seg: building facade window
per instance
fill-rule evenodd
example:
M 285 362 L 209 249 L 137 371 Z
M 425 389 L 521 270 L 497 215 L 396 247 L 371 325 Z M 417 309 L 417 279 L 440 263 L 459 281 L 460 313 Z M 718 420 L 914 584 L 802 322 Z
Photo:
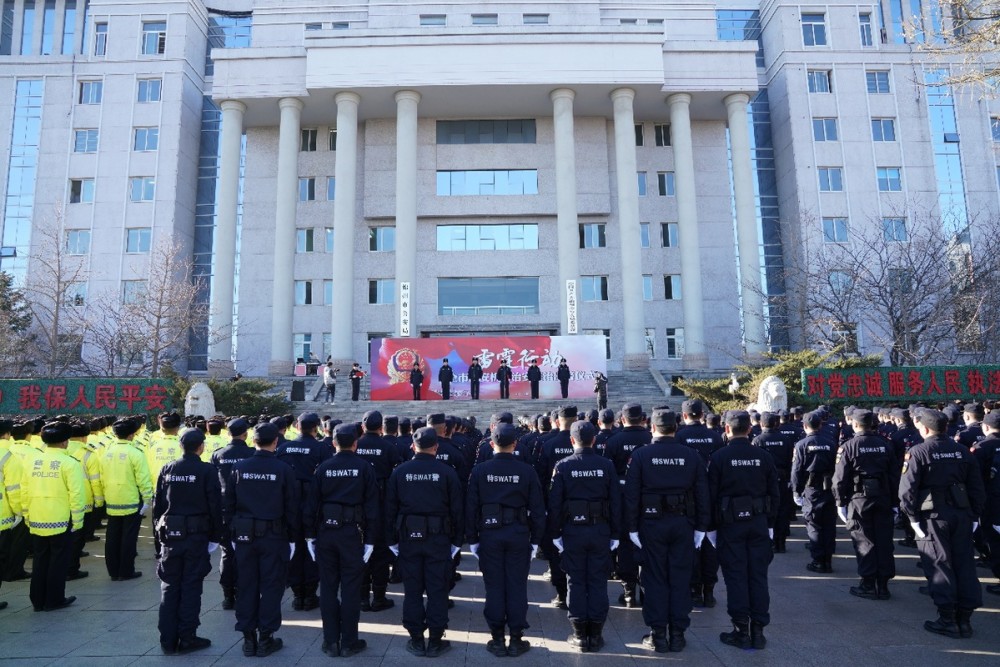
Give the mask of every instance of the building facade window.
M 129 254 L 148 254 L 151 249 L 152 230 L 149 228 L 130 228 L 126 230 L 126 246 L 125 251 Z
M 326 191 L 328 201 L 335 201 L 336 181 L 335 177 L 328 177 L 327 182 L 327 193 Z
M 298 178 L 298 199 L 300 202 L 313 201 L 316 199 L 315 183 L 315 178 L 313 177 Z
M 641 171 L 637 173 L 638 196 L 646 196 L 647 192 L 647 172 Z
M 642 277 L 643 301 L 653 301 L 653 276 L 650 274 L 643 274 Z
M 522 23 L 525 25 L 549 25 L 549 14 L 531 13 L 522 14 Z
M 70 198 L 69 203 L 90 203 L 94 202 L 95 183 L 94 179 L 70 179 Z
M 676 274 L 664 275 L 665 297 L 666 300 L 678 300 L 682 298 L 682 293 L 681 276 Z
M 856 323 L 843 322 L 839 322 L 834 325 L 832 333 L 838 346 L 842 348 L 843 352 L 850 354 L 859 354 L 859 349 Z
M 655 328 L 645 328 L 645 344 L 647 353 L 650 359 L 656 359 L 656 341 Z
M 211 57 L 212 49 L 246 48 L 251 46 L 252 36 L 252 12 L 226 12 L 225 16 L 209 9 L 205 67 L 205 77 L 214 76 L 214 63 Z
M 905 217 L 883 217 L 882 222 L 884 240 L 891 242 L 908 242 L 908 237 Z
M 825 15 L 820 13 L 803 13 L 801 16 L 801 26 L 804 46 L 810 47 L 815 46 L 827 46 L 827 41 L 825 19 Z
M 374 304 L 381 305 L 394 303 L 394 291 L 395 281 L 391 279 L 377 279 L 375 280 L 369 280 L 369 304 Z
M 872 136 L 874 142 L 894 142 L 896 138 L 894 118 L 876 118 L 871 120 Z
M 581 331 L 582 335 L 599 336 L 603 337 L 605 344 L 606 359 L 611 359 L 611 333 L 610 329 L 582 329 Z
M 334 228 L 325 228 L 324 232 L 325 240 L 325 252 L 332 253 L 334 249 Z
M 635 147 L 642 147 L 644 144 L 644 127 L 642 123 L 635 123 Z
M 507 315 L 516 315 L 539 314 L 539 277 L 500 277 L 496 278 L 438 278 L 438 314 L 444 316 Z
M 498 25 L 498 14 L 472 14 L 472 25 L 477 26 L 493 26 Z
M 300 133 L 300 152 L 315 152 L 317 149 L 317 142 L 318 130 L 314 128 L 312 129 L 302 129 Z
M 538 250 L 538 225 L 534 224 L 515 225 L 438 225 L 436 250 L 443 251 L 490 250 Z
M 338 130 L 334 129 L 329 130 L 328 143 L 328 150 L 332 152 L 336 151 L 337 145 L 337 131 Z
M 674 248 L 679 246 L 679 224 L 674 222 L 666 223 L 661 223 L 661 245 L 665 248 Z
M 874 43 L 873 38 L 871 15 L 870 13 L 859 13 L 859 20 L 860 42 L 862 47 L 872 47 Z
M 593 248 L 602 248 L 606 247 L 606 225 L 599 223 L 587 223 L 579 226 L 579 239 L 580 243 L 579 247 L 582 249 Z
M 42 34 L 41 55 L 51 55 L 53 52 L 56 8 L 55 4 L 55 0 L 44 0 L 42 19 Z
M 853 282 L 849 273 L 839 270 L 834 270 L 829 272 L 828 276 L 828 280 L 831 292 L 835 296 L 841 297 L 849 293 Z
M 640 224 L 640 242 L 641 248 L 651 248 L 650 231 L 650 223 L 644 222 Z
M 818 142 L 833 142 L 838 140 L 837 122 L 836 118 L 812 118 L 814 140 Z
M 163 55 L 165 52 L 165 46 L 167 34 L 167 26 L 165 21 L 155 21 L 151 22 L 143 22 L 142 27 L 142 32 L 141 53 L 144 55 Z
M 82 282 L 71 282 L 66 286 L 64 294 L 64 305 L 72 307 L 82 307 L 86 305 L 88 290 L 88 283 Z
M 866 71 L 866 86 L 868 94 L 886 94 L 890 93 L 890 80 L 888 71 L 879 70 L 881 71 Z
M 333 304 L 333 280 L 324 280 L 323 283 L 324 295 L 324 299 L 323 304 L 328 306 Z M 324 349 L 329 349 L 329 345 L 325 345 Z
M 898 192 L 902 191 L 901 178 L 901 167 L 877 167 L 877 176 L 878 188 L 880 192 Z
M 314 251 L 314 230 L 310 228 L 305 229 L 296 229 L 296 253 L 308 253 Z
M 134 132 L 133 150 L 139 152 L 149 152 L 158 150 L 158 128 L 154 127 L 136 128 Z
M 848 219 L 844 217 L 822 217 L 823 235 L 823 239 L 825 243 L 848 243 Z
M 162 79 L 142 79 L 138 80 L 137 97 L 137 103 L 155 103 L 161 101 L 161 97 Z
M 581 298 L 584 302 L 608 301 L 608 276 L 580 276 Z
M 79 104 L 101 104 L 103 93 L 103 81 L 81 81 L 80 83 L 78 100 Z
M 807 70 L 808 91 L 811 93 L 832 93 L 832 72 L 828 70 Z
M 843 191 L 843 179 L 842 168 L 838 167 L 818 167 L 819 185 L 820 192 L 838 192 Z
M 670 124 L 655 124 L 654 127 L 655 145 L 658 147 L 667 147 L 671 146 L 670 128 Z
M 122 283 L 122 303 L 128 305 L 135 305 L 140 304 L 145 301 L 147 290 L 147 281 L 143 280 L 124 280 Z
M 440 145 L 508 144 L 536 144 L 536 123 L 534 119 L 515 119 L 473 120 L 442 120 L 436 122 L 436 143 Z
M 130 201 L 135 202 L 142 202 L 153 201 L 155 197 L 155 177 L 134 177 L 130 179 L 129 196 Z
M 63 364 L 76 364 L 82 362 L 83 336 L 76 334 L 58 334 L 57 339 L 57 349 L 55 355 L 58 363 Z
M 97 151 L 98 147 L 99 131 L 95 129 L 74 130 L 74 152 L 79 153 L 92 153 Z
M 294 282 L 294 305 L 312 305 L 313 301 L 312 288 L 312 281 L 298 280 Z
M 66 232 L 66 252 L 70 255 L 85 255 L 89 254 L 91 234 L 90 230 L 70 230 Z
M 395 228 L 390 226 L 369 227 L 369 250 L 373 252 L 390 252 L 395 250 Z
M 446 15 L 442 14 L 424 14 L 419 16 L 419 22 L 421 26 L 428 27 L 441 27 L 446 26 Z
M 679 359 L 683 357 L 684 349 L 684 332 L 683 328 L 666 328 L 666 357 L 669 359 Z
M 300 363 L 304 363 L 310 356 L 312 351 L 312 333 L 293 333 L 293 349 L 292 353 L 295 360 Z
M 756 63 L 759 68 L 765 66 L 759 10 L 716 10 L 717 39 L 721 41 L 757 41 Z
M 106 55 L 107 48 L 108 28 L 108 24 L 105 22 L 94 23 L 94 48 L 93 55 L 95 56 L 102 57 Z
M 675 172 L 671 171 L 666 172 L 657 172 L 657 180 L 658 196 L 668 196 L 672 197 L 676 195 L 675 184 Z
M 994 142 L 1000 142 L 1000 117 L 995 116 L 990 118 L 991 132 L 992 138 Z
M 436 192 L 438 196 L 515 195 L 538 195 L 537 170 L 531 169 L 520 170 L 479 170 L 457 171 L 438 171 Z

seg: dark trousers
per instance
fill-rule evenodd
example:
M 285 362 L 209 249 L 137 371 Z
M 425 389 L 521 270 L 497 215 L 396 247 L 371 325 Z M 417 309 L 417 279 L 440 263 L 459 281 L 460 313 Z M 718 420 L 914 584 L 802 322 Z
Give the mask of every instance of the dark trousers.
M 540 547 L 546 558 L 548 564 L 551 582 L 559 594 L 565 597 L 567 590 L 567 579 L 566 574 L 562 567 L 562 556 L 552 542 L 553 535 L 547 531 Z
M 984 517 L 979 529 L 985 533 L 984 538 L 989 550 L 989 560 L 992 573 L 994 577 L 1000 578 L 1000 534 L 992 527 L 993 523 L 993 518 Z
M 352 394 L 351 401 L 358 401 L 360 392 L 360 379 L 351 379 Z
M 708 538 L 704 539 L 700 549 L 696 550 L 693 560 L 691 586 L 697 586 L 701 585 L 714 587 L 717 583 L 719 579 L 718 573 L 719 569 L 719 563 L 717 549 L 712 545 Z
M 509 381 L 507 382 L 500 382 L 500 399 L 509 399 L 510 393 Z
M 727 591 L 727 611 L 734 621 L 744 622 L 748 620 L 767 625 L 770 619 L 769 610 L 770 601 L 767 574 L 768 566 L 774 558 L 765 515 L 758 515 L 747 521 L 737 522 L 721 526 L 718 531 L 718 555 Z
M 479 558 L 479 567 L 483 575 L 485 594 L 484 616 L 490 629 L 509 627 L 511 635 L 520 634 L 529 626 L 527 620 L 528 601 L 527 596 L 527 585 L 531 556 L 530 538 L 527 526 L 514 525 L 481 532 Z
M 289 544 L 283 537 L 265 536 L 248 543 L 237 543 L 236 554 L 239 574 L 235 609 L 236 621 L 236 630 L 242 632 L 258 630 L 265 633 L 273 633 L 281 627 L 281 602 L 286 583 L 290 549 Z
M 530 384 L 530 394 L 532 399 L 539 399 L 539 381 L 532 381 L 528 384 Z
M 479 397 L 480 381 L 476 380 L 470 382 L 470 386 L 471 398 L 478 401 Z
M 31 540 L 29 530 L 25 522 L 21 521 L 16 527 L 3 533 L 6 538 L 6 560 L 2 574 L 2 578 L 6 581 L 10 581 L 23 573 L 29 546 Z
M 950 516 L 922 521 L 926 538 L 917 540 L 923 568 L 928 580 L 930 595 L 938 608 L 970 611 L 982 606 L 982 593 L 976 571 L 974 548 L 972 542 L 971 518 L 958 516 L 956 512 L 949 512 Z
M 859 577 L 882 577 L 891 578 L 895 576 L 893 533 L 893 514 L 888 500 L 879 501 L 863 498 L 855 498 L 848 506 L 848 526 L 853 541 L 857 559 Z
M 568 397 L 568 388 L 569 380 L 560 380 L 560 385 L 561 395 L 564 399 Z
M 443 400 L 450 400 L 450 383 L 441 383 L 441 387 L 442 391 L 441 392 Z
M 636 548 L 630 540 L 626 539 L 621 541 L 614 558 L 615 564 L 614 570 L 618 578 L 622 583 L 629 584 L 634 584 L 638 581 L 639 575 L 639 567 L 635 555 Z
M 289 560 L 287 585 L 296 588 L 300 586 L 314 588 L 320 581 L 317 564 L 312 559 L 309 553 L 304 539 L 300 538 L 296 543 L 295 555 Z M 310 589 L 309 593 L 314 592 Z
M 201 600 L 204 579 L 211 570 L 207 535 L 198 535 L 182 540 L 162 543 L 161 556 L 157 565 L 157 574 L 161 582 L 161 594 L 158 626 L 161 644 L 171 645 L 179 639 L 189 639 L 195 636 L 200 623 Z
M 412 385 L 413 395 L 413 400 L 421 400 L 421 389 L 422 389 L 421 385 Z
M 676 629 L 685 630 L 689 627 L 692 604 L 690 585 L 695 554 L 692 524 L 686 517 L 666 517 L 658 520 L 644 521 L 639 530 L 645 558 L 642 571 L 642 583 L 645 594 L 642 611 L 645 624 L 653 628 L 664 628 L 668 625 Z
M 361 583 L 364 566 L 362 559 L 364 549 L 361 534 L 356 526 L 347 526 L 339 528 L 321 528 L 316 542 L 319 576 L 321 584 L 321 611 L 324 641 L 331 646 L 338 643 L 346 647 L 357 641 L 360 615 Z
M 400 554 L 397 563 L 403 580 L 404 594 L 402 621 L 405 628 L 412 633 L 420 633 L 429 628 L 432 632 L 446 630 L 448 623 L 448 597 L 452 572 L 451 544 L 447 536 L 438 534 L 421 541 L 404 541 L 399 544 Z M 423 598 L 425 594 L 427 599 L 425 608 Z
M 603 410 L 607 408 L 607 395 L 603 394 L 598 396 L 597 401 L 597 410 Z
M 33 564 L 29 595 L 34 608 L 53 608 L 61 604 L 65 598 L 65 585 L 73 550 L 74 535 L 67 529 L 64 533 L 50 536 L 31 535 L 31 542 L 33 553 Z
M 562 555 L 562 565 L 568 581 L 568 616 L 571 621 L 588 621 L 602 623 L 606 621 L 609 605 L 607 582 L 611 569 L 610 528 L 606 523 L 589 526 L 565 526 L 563 532 L 564 551 Z
M 224 589 L 235 589 L 238 581 L 238 572 L 235 548 L 229 540 L 224 540 L 220 545 L 221 554 L 219 567 L 220 573 L 219 584 Z
M 802 508 L 804 521 L 809 542 L 809 551 L 814 561 L 822 562 L 832 557 L 835 552 L 836 538 L 836 524 L 837 518 L 835 501 L 832 492 L 819 489 L 806 488 L 802 496 L 803 502 Z
M 336 388 L 336 384 L 334 383 L 332 384 L 326 384 L 325 386 L 327 394 L 327 399 L 331 402 L 335 400 Z
M 782 472 L 779 477 L 779 501 L 776 519 L 774 525 L 774 542 L 784 542 L 790 534 L 790 525 L 791 521 L 794 516 L 794 506 L 792 490 L 789 487 L 788 479 L 785 477 L 786 473 Z
M 74 543 L 73 554 L 70 563 L 69 572 L 74 573 L 80 571 L 82 554 L 85 548 L 88 533 L 92 526 L 99 521 L 94 511 L 89 511 L 84 516 L 83 529 L 74 533 Z
M 135 572 L 135 561 L 137 554 L 137 541 L 142 519 L 138 512 L 122 516 L 108 515 L 105 542 L 105 559 L 108 572 L 113 579 L 128 576 Z
M 388 587 L 390 568 L 393 559 L 393 555 L 384 541 L 376 538 L 373 548 L 373 553 L 368 562 L 364 565 L 362 577 L 362 596 L 367 597 L 369 590 L 378 595 L 384 595 Z

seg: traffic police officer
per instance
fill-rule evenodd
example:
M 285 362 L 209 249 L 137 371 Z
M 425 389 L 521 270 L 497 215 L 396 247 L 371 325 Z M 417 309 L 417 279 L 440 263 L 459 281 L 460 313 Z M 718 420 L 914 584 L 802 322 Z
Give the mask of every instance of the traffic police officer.
M 0 418 L 0 579 L 2 579 L 5 564 L 10 552 L 13 529 L 22 522 L 21 489 L 22 470 L 20 457 L 10 451 L 10 433 L 14 423 L 10 420 Z M 4 609 L 9 605 L 3 600 L 0 604 L 0 609 Z
M 254 450 L 247 445 L 247 438 L 249 423 L 241 417 L 230 421 L 226 427 L 231 439 L 229 444 L 211 455 L 211 463 L 216 467 L 223 495 L 226 489 L 232 468 L 236 463 L 253 455 Z M 219 580 L 224 596 L 222 606 L 223 610 L 234 610 L 238 577 L 234 544 L 228 533 L 228 527 L 224 527 L 222 536 Z
M 164 466 L 158 478 L 152 511 L 152 518 L 161 543 L 161 556 L 156 570 L 161 582 L 161 597 L 159 611 L 159 627 L 161 650 L 168 655 L 195 651 L 209 647 L 212 641 L 197 636 L 204 578 L 211 570 L 210 553 L 217 549 L 222 533 L 221 488 L 216 469 L 200 459 L 204 449 L 205 435 L 200 429 L 189 429 L 178 439 L 184 451 L 183 457 Z
M 803 420 L 806 436 L 795 444 L 791 473 L 791 481 L 796 505 L 802 507 L 812 561 L 805 566 L 808 570 L 819 573 L 832 573 L 832 560 L 836 543 L 836 507 L 832 490 L 832 479 L 835 468 L 835 446 L 819 436 L 819 432 L 822 422 L 820 415 L 811 411 Z
M 906 454 L 899 489 L 900 508 L 909 520 L 916 534 L 923 567 L 928 580 L 929 593 L 938 609 L 939 619 L 925 622 L 924 627 L 930 632 L 956 638 L 972 637 L 971 614 L 982 605 L 982 593 L 977 575 L 972 540 L 973 524 L 981 514 L 986 501 L 985 491 L 978 466 L 968 449 L 946 437 L 947 416 L 936 410 L 922 409 L 916 415 L 917 426 L 924 440 Z
M 410 636 L 405 650 L 417 656 L 437 657 L 450 649 L 450 642 L 442 638 L 448 623 L 448 600 L 449 584 L 452 574 L 452 560 L 459 551 L 464 533 L 464 510 L 460 482 L 453 468 L 435 458 L 437 450 L 437 434 L 433 428 L 423 427 L 414 432 L 415 457 L 395 469 L 389 479 L 386 490 L 387 539 L 397 557 L 404 585 L 403 624 Z M 424 629 L 429 629 L 428 641 L 424 640 Z M 426 609 L 422 601 L 426 593 Z
M 468 541 L 482 571 L 485 590 L 484 616 L 493 636 L 486 648 L 495 656 L 519 656 L 531 647 L 522 637 L 527 627 L 527 583 L 531 560 L 544 535 L 546 514 L 540 482 L 533 468 L 513 455 L 518 433 L 513 425 L 500 423 L 491 435 L 495 453 L 493 458 L 474 467 L 470 479 L 466 504 L 466 524 Z M 505 627 L 510 629 L 510 644 L 505 646 Z
M 83 529 L 85 498 L 85 481 L 82 466 L 65 451 L 72 433 L 70 425 L 62 421 L 45 424 L 40 433 L 45 449 L 24 467 L 22 474 L 21 511 L 31 535 L 33 562 L 29 595 L 35 611 L 49 611 L 69 606 L 77 598 L 65 596 L 65 586 L 74 546 L 74 533 Z
M 872 412 L 865 410 L 854 410 L 851 417 L 856 435 L 841 446 L 836 455 L 836 468 L 832 482 L 839 515 L 851 533 L 858 562 L 859 586 L 850 588 L 850 594 L 867 599 L 889 599 L 888 581 L 896 575 L 892 541 L 894 492 L 899 484 L 899 466 L 891 445 L 877 433 L 877 421 Z
M 454 378 L 454 373 L 452 368 L 449 363 L 449 360 L 446 358 L 442 360 L 442 364 L 438 374 L 438 380 L 441 386 L 441 395 L 443 400 L 450 400 L 450 385 Z
M 255 455 L 234 464 L 224 493 L 223 514 L 235 547 L 239 574 L 236 603 L 236 630 L 244 634 L 243 648 L 243 655 L 264 657 L 282 648 L 282 640 L 272 635 L 281 625 L 281 599 L 286 584 L 288 565 L 301 534 L 300 485 L 292 468 L 274 456 L 279 432 L 273 425 L 265 423 L 257 426 L 254 433 Z
M 711 511 L 705 465 L 698 452 L 679 443 L 674 437 L 677 427 L 675 412 L 663 409 L 653 410 L 652 421 L 654 437 L 651 443 L 634 451 L 627 472 L 624 501 L 626 522 L 630 540 L 637 548 L 644 550 L 642 582 L 646 597 L 643 606 L 643 619 L 652 632 L 643 638 L 643 645 L 657 652 L 680 652 L 685 646 L 684 632 L 689 627 L 692 602 L 689 585 L 692 573 L 695 549 L 701 548 L 710 520 Z
M 611 552 L 618 548 L 622 514 L 621 491 L 614 464 L 592 450 L 597 430 L 588 421 L 576 421 L 569 427 L 574 453 L 558 462 L 554 468 L 549 496 L 549 527 L 555 547 L 562 556 L 562 566 L 568 579 L 568 615 L 573 631 L 566 641 L 582 652 L 597 652 L 604 644 L 602 631 L 609 609 L 607 580 L 611 570 Z
M 84 529 L 75 533 L 75 541 L 74 552 L 69 571 L 68 581 L 87 577 L 89 573 L 81 570 L 81 560 L 88 535 L 100 521 L 98 511 L 104 508 L 104 494 L 100 476 L 100 464 L 98 448 L 88 443 L 90 428 L 84 423 L 71 423 L 72 433 L 70 442 L 67 448 L 67 453 L 79 462 L 84 472 L 86 498 L 84 524 Z
M 374 468 L 370 463 L 356 454 L 357 432 L 354 424 L 339 424 L 334 431 L 336 454 L 319 465 L 315 472 L 315 502 L 306 515 L 305 531 L 309 550 L 314 551 L 321 583 L 321 611 L 323 626 L 323 652 L 332 657 L 350 657 L 364 650 L 368 644 L 357 637 L 361 605 L 361 585 L 364 566 L 373 553 L 376 533 L 380 530 L 380 496 Z
M 728 445 L 712 454 L 708 470 L 710 492 L 718 526 L 716 542 L 718 556 L 727 590 L 727 609 L 734 626 L 733 631 L 720 634 L 721 643 L 740 648 L 763 649 L 767 644 L 762 630 L 770 622 L 767 571 L 773 557 L 768 526 L 774 520 L 779 502 L 778 475 L 771 457 L 765 449 L 752 446 L 748 437 L 751 430 L 750 414 L 742 410 L 729 412 L 724 419 Z
M 539 384 L 542 378 L 541 372 L 538 366 L 538 362 L 537 358 L 532 360 L 527 372 L 527 380 L 529 381 L 530 389 L 530 397 L 533 399 L 539 399 Z
M 105 561 L 109 575 L 114 582 L 138 578 L 143 574 L 135 569 L 138 535 L 142 518 L 151 507 L 153 487 L 146 458 L 134 444 L 134 437 L 139 428 L 138 422 L 125 418 L 117 421 L 111 426 L 116 440 L 107 447 L 101 456 L 101 478 L 104 489 L 107 513 L 107 527 L 105 540 Z
M 381 435 L 383 424 L 383 417 L 380 411 L 373 410 L 364 413 L 362 424 L 364 433 L 357 442 L 356 454 L 373 466 L 380 495 L 380 516 L 384 516 L 385 486 L 394 468 L 400 460 L 398 449 Z M 372 534 L 374 551 L 362 577 L 361 607 L 363 611 L 379 612 L 394 607 L 394 600 L 385 597 L 389 581 L 389 571 L 392 555 L 384 538 L 384 530 Z M 369 590 L 373 599 L 369 602 Z
M 470 383 L 470 392 L 472 400 L 479 400 L 479 395 L 480 383 L 483 376 L 483 370 L 478 357 L 474 357 L 468 369 L 468 375 Z
M 512 373 L 511 369 L 507 364 L 506 359 L 501 359 L 500 364 L 496 372 L 496 377 L 499 384 L 501 399 L 509 399 L 510 384 L 512 377 Z

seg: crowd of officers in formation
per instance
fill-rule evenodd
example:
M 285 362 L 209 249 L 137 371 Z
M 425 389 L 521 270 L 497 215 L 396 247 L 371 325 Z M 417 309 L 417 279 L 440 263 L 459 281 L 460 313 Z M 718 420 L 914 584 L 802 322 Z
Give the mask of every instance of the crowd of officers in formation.
M 697 400 L 684 402 L 680 415 L 661 405 L 647 415 L 639 404 L 584 413 L 571 406 L 517 423 L 509 412 L 494 415 L 484 435 L 473 421 L 436 414 L 412 421 L 369 411 L 360 423 L 342 423 L 310 412 L 294 417 L 189 418 L 186 425 L 175 412 L 159 415 L 157 430 L 147 430 L 144 417 L 0 421 L 0 566 L 5 582 L 30 577 L 30 599 L 36 612 L 64 608 L 76 599 L 65 595 L 66 581 L 85 577 L 79 562 L 101 521 L 106 519 L 105 562 L 112 581 L 134 580 L 137 538 L 143 517 L 151 516 L 161 596 L 158 627 L 164 654 L 188 653 L 211 645 L 197 634 L 204 577 L 211 571 L 210 554 L 221 549 L 220 579 L 224 609 L 234 609 L 245 656 L 266 656 L 280 649 L 281 601 L 290 586 L 295 610 L 321 609 L 324 652 L 331 656 L 354 656 L 367 646 L 358 634 L 360 613 L 390 609 L 389 583 L 403 583 L 402 619 L 411 654 L 436 658 L 451 646 L 444 638 L 462 545 L 467 543 L 483 574 L 490 654 L 515 657 L 527 651 L 527 580 L 532 557 L 547 559 L 555 606 L 568 610 L 571 646 L 583 652 L 600 651 L 609 605 L 607 581 L 612 574 L 623 585 L 619 605 L 642 608 L 645 647 L 659 653 L 682 651 L 692 606 L 713 607 L 720 566 L 733 629 L 720 635 L 723 644 L 763 650 L 769 617 L 768 567 L 776 553 L 785 553 L 790 524 L 800 506 L 807 530 L 811 572 L 831 573 L 838 515 L 852 535 L 860 582 L 848 592 L 871 601 L 890 599 L 888 582 L 895 576 L 893 524 L 904 531 L 903 546 L 917 548 L 938 617 L 924 628 L 955 639 L 972 636 L 971 615 L 982 602 L 974 551 L 1000 576 L 1000 411 L 979 404 L 881 409 L 846 408 L 840 420 L 828 409 L 713 415 Z M 30 538 L 32 574 L 23 571 Z

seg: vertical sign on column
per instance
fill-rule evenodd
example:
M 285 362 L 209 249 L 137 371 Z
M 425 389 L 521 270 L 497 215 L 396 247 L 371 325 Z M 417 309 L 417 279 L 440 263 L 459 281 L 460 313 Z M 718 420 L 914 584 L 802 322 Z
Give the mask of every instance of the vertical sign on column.
M 399 327 L 400 337 L 411 337 L 410 299 L 411 301 L 410 282 L 400 282 L 400 325 Z
M 578 334 L 577 293 L 577 280 L 566 280 L 566 296 L 567 318 L 567 334 Z

